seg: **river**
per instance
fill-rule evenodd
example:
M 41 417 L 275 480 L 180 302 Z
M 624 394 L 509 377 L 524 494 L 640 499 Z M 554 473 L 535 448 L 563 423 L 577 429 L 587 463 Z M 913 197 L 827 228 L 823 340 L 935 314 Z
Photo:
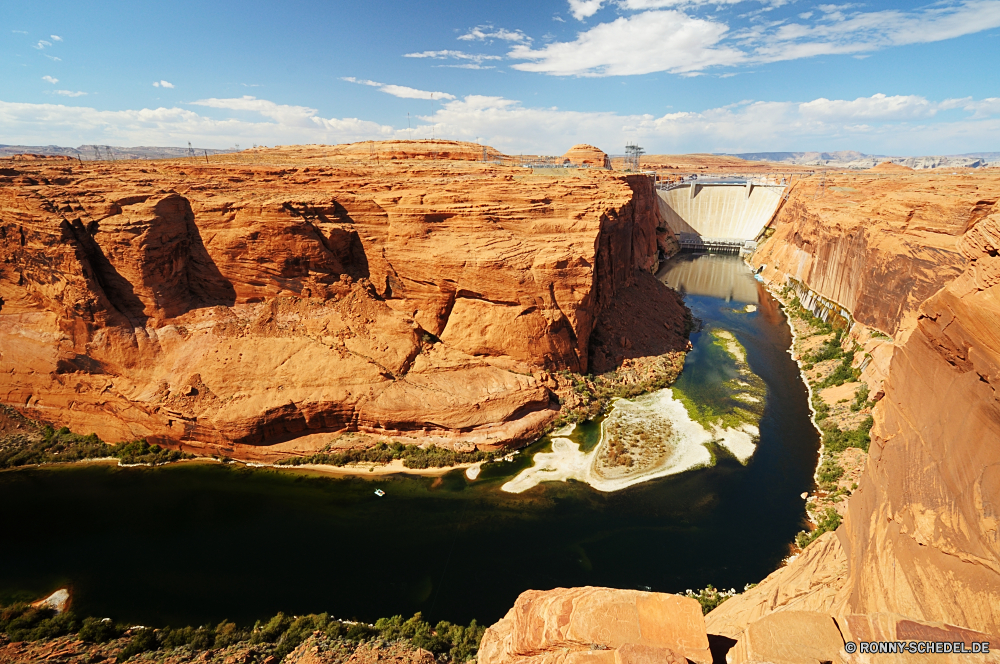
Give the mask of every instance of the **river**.
M 676 592 L 712 585 L 729 589 L 760 580 L 779 565 L 806 516 L 801 493 L 811 489 L 819 442 L 809 419 L 806 390 L 787 351 L 792 339 L 782 311 L 736 256 L 683 254 L 671 260 L 657 276 L 680 290 L 701 325 L 677 388 L 695 402 L 718 403 L 718 386 L 734 379 L 719 362 L 718 330 L 730 333 L 744 349 L 746 363 L 766 388 L 758 422 L 759 442 L 744 463 L 731 454 L 717 454 L 715 464 L 643 482 L 619 491 L 601 492 L 580 481 L 545 482 L 515 495 L 499 488 L 533 464 L 534 455 L 552 448 L 545 438 L 510 461 L 487 466 L 474 482 L 460 470 L 439 478 L 397 476 L 375 479 L 321 477 L 295 472 L 204 464 L 183 464 L 153 469 L 93 465 L 0 472 L 0 501 L 5 515 L 0 551 L 0 602 L 34 597 L 69 584 L 77 613 L 163 626 L 214 622 L 225 618 L 245 623 L 282 611 L 294 614 L 326 611 L 338 617 L 367 620 L 422 611 L 427 619 L 490 624 L 505 614 L 522 590 L 588 585 Z M 572 436 L 586 451 L 597 443 L 599 424 L 579 426 Z

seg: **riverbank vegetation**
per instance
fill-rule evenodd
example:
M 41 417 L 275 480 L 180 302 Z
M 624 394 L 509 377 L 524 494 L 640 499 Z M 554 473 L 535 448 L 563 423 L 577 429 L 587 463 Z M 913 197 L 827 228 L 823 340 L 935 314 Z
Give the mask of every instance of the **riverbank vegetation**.
M 18 421 L 21 426 L 14 431 L 0 437 L 0 470 L 29 465 L 75 462 L 90 459 L 117 458 L 122 465 L 146 464 L 157 465 L 194 457 L 193 455 L 152 445 L 144 440 L 139 440 L 117 444 L 106 444 L 95 434 L 79 435 L 64 427 L 57 430 L 50 426 L 39 424 L 25 418 L 7 407 L 3 407 L 5 419 Z
M 725 590 L 720 590 L 715 588 L 710 584 L 699 591 L 686 590 L 684 596 L 697 600 L 701 606 L 703 614 L 707 614 L 727 600 L 739 594 L 735 589 Z M 758 585 L 754 583 L 745 585 L 743 593 Z
M 327 450 L 310 456 L 288 458 L 277 461 L 278 465 L 296 466 L 306 464 L 316 464 L 338 466 L 352 465 L 362 463 L 386 464 L 401 458 L 404 466 L 413 469 L 422 469 L 454 466 L 460 464 L 493 461 L 495 454 L 478 450 L 467 452 L 460 452 L 431 445 L 426 448 L 421 448 L 415 445 L 405 445 L 398 442 L 388 443 L 381 441 L 370 447 L 337 451 L 329 445 Z
M 844 386 L 860 379 L 861 370 L 853 366 L 859 346 L 845 340 L 846 327 L 824 321 L 805 308 L 792 289 L 786 287 L 780 294 L 786 311 L 796 331 L 796 352 L 805 378 L 812 389 L 813 419 L 821 432 L 823 457 L 816 474 L 818 492 L 811 498 L 808 505 L 814 529 L 801 531 L 796 538 L 796 545 L 803 548 L 823 534 L 839 527 L 842 517 L 843 501 L 857 486 L 852 477 L 857 475 L 864 463 L 870 442 L 870 431 L 873 425 L 868 385 L 861 383 L 832 406 L 823 396 L 822 390 Z
M 673 352 L 658 356 L 627 359 L 617 370 L 597 375 L 561 371 L 554 375 L 558 385 L 556 389 L 561 408 L 559 415 L 549 427 L 554 430 L 570 424 L 589 421 L 608 412 L 614 399 L 618 398 L 629 399 L 671 386 L 683 369 L 685 352 Z
M 325 613 L 291 616 L 281 613 L 243 628 L 230 621 L 196 627 L 156 628 L 119 623 L 106 618 L 77 618 L 72 612 L 58 613 L 51 609 L 16 604 L 0 608 L 0 632 L 11 641 L 44 641 L 69 636 L 94 647 L 90 662 L 114 656 L 120 663 L 153 652 L 158 660 L 164 655 L 191 654 L 191 661 L 207 661 L 206 651 L 230 650 L 234 658 L 225 661 L 280 661 L 306 641 L 318 650 L 343 652 L 345 662 L 359 646 L 392 644 L 424 649 L 434 654 L 440 661 L 465 662 L 475 657 L 485 629 L 474 620 L 467 626 L 441 621 L 434 625 L 424 620 L 419 612 L 407 620 L 399 615 L 380 619 L 373 624 L 335 619 Z

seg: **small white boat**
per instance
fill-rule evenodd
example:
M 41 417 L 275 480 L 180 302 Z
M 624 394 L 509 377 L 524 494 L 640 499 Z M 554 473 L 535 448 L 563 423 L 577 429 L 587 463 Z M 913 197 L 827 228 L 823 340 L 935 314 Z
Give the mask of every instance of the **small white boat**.
M 376 489 L 374 492 L 377 496 L 381 497 L 385 495 L 385 493 L 384 491 L 380 489 Z

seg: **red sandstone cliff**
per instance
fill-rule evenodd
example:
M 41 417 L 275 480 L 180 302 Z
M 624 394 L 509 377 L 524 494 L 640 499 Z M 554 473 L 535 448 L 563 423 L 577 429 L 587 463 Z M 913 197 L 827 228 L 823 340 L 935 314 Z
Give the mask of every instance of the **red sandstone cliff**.
M 824 536 L 799 558 L 744 595 L 729 601 L 708 616 L 709 631 L 737 636 L 754 619 L 777 610 L 793 608 L 862 614 L 889 613 L 966 627 L 993 635 L 1000 634 L 1000 405 L 996 392 L 1000 382 L 1000 208 L 1000 178 L 991 174 L 923 175 L 905 173 L 882 179 L 868 174 L 827 178 L 825 194 L 809 180 L 800 183 L 774 222 L 775 233 L 753 258 L 769 280 L 780 285 L 790 278 L 850 309 L 856 321 L 895 336 L 895 344 L 887 344 L 884 395 L 875 408 L 870 455 L 858 489 L 850 498 L 847 518 L 835 535 Z
M 330 438 L 310 435 L 348 429 L 397 436 L 404 440 L 494 446 L 535 436 L 556 412 L 549 370 L 586 370 L 594 321 L 616 293 L 633 285 L 636 271 L 656 267 L 657 200 L 649 179 L 583 171 L 575 178 L 471 163 L 403 161 L 393 165 L 362 163 L 327 147 L 265 150 L 248 162 L 139 162 L 58 166 L 20 162 L 0 175 L 0 401 L 111 441 L 141 437 L 245 457 L 269 457 L 313 449 Z

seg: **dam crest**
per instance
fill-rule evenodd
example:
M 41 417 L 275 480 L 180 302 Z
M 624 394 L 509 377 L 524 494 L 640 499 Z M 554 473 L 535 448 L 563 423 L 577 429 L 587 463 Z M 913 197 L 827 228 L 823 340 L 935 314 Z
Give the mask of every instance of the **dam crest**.
M 750 252 L 756 247 L 756 241 L 776 211 L 785 194 L 786 183 L 770 178 L 739 178 L 720 176 L 696 176 L 685 181 L 657 184 L 658 201 L 661 213 L 683 250 L 704 250 Z

